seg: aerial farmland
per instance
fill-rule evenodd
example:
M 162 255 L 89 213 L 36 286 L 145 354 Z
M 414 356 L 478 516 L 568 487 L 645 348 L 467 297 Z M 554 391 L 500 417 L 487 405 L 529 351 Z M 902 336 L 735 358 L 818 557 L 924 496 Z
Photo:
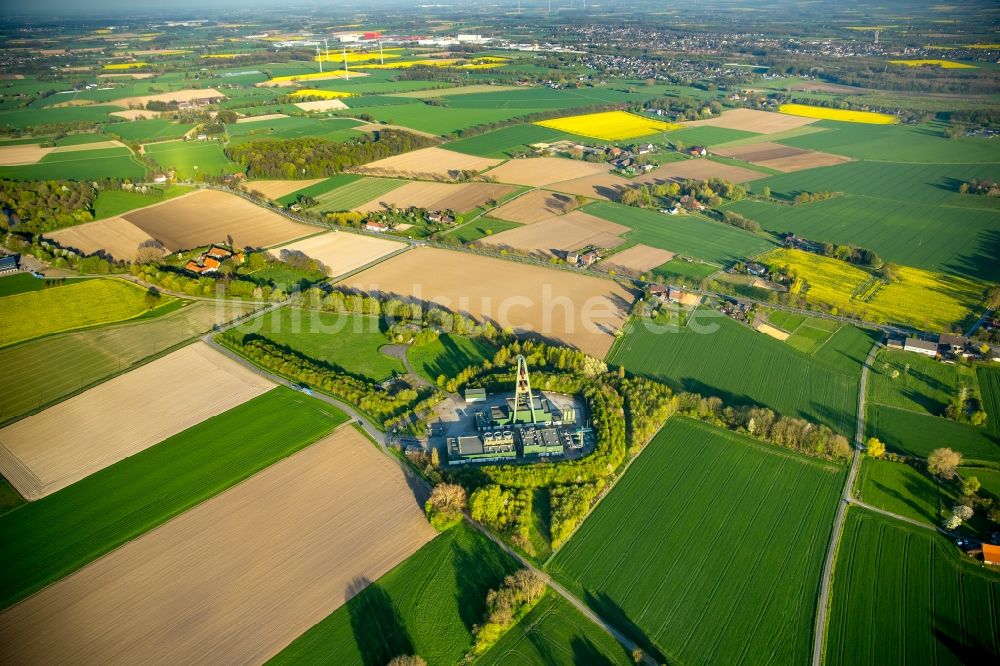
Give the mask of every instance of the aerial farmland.
M 4 7 L 0 38 L 0 498 L 0 663 L 213 663 L 375 666 L 682 664 L 988 664 L 1000 654 L 1000 47 L 1000 18 L 991 2 L 819 3 L 750 0 L 467 3 L 318 3 L 135 7 L 15 1 Z

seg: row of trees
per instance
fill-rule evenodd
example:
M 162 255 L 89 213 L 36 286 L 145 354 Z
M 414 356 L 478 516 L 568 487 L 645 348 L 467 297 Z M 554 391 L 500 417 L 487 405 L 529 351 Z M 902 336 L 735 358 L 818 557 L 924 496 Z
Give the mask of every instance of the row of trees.
M 486 600 L 487 608 L 483 623 L 473 626 L 474 643 L 470 651 L 466 656 L 466 661 L 471 661 L 487 652 L 500 638 L 508 630 L 530 611 L 543 597 L 547 589 L 544 580 L 531 569 L 521 569 L 507 576 L 499 589 L 489 591 Z
M 989 179 L 972 179 L 971 181 L 962 183 L 959 187 L 960 194 L 973 194 L 991 197 L 1000 197 L 1000 184 L 993 180 Z
M 367 136 L 342 142 L 336 142 L 314 137 L 255 141 L 226 147 L 226 152 L 229 159 L 245 167 L 247 176 L 251 178 L 314 178 L 330 176 L 360 165 L 436 144 L 435 140 L 395 129 L 384 129 Z
M 748 194 L 746 187 L 720 178 L 712 178 L 705 180 L 685 180 L 679 183 L 671 181 L 653 185 L 645 184 L 627 189 L 622 193 L 620 201 L 626 205 L 646 208 L 662 206 L 666 199 L 671 202 L 676 199 L 696 201 L 710 207 L 720 207 L 725 200 L 736 201 L 744 199 Z

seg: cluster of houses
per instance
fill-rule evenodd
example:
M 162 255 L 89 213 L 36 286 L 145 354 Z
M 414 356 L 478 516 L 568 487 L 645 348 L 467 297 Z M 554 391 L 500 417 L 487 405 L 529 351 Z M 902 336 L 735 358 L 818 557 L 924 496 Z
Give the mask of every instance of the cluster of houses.
M 451 211 L 435 210 L 428 210 L 421 213 L 422 217 L 429 223 L 433 224 L 452 225 L 456 224 L 457 218 Z M 386 222 L 372 218 L 367 218 L 363 225 L 363 230 L 379 233 L 387 233 L 393 229 L 392 225 Z M 400 230 L 408 228 L 412 225 L 398 225 Z
M 235 252 L 225 247 L 217 245 L 212 245 L 209 249 L 197 258 L 189 260 L 185 266 L 185 269 L 194 273 L 201 275 L 217 272 L 223 262 L 231 258 L 237 263 L 242 263 L 244 256 L 242 252 Z
M 699 304 L 701 298 L 698 294 L 671 286 L 652 285 L 649 290 L 652 298 L 663 304 L 671 304 L 675 303 L 687 306 L 694 306 Z
M 928 339 L 912 337 L 891 336 L 887 342 L 887 347 L 891 349 L 904 350 L 943 360 L 950 360 L 960 358 L 976 360 L 984 358 L 982 352 L 964 336 L 952 334 L 941 334 L 935 339 Z M 987 353 L 987 357 L 994 361 L 1000 361 L 1000 348 L 994 348 Z
M 601 259 L 600 253 L 597 250 L 591 249 L 584 252 L 573 252 L 571 251 L 566 253 L 565 260 L 568 265 L 575 266 L 581 268 L 588 268 Z

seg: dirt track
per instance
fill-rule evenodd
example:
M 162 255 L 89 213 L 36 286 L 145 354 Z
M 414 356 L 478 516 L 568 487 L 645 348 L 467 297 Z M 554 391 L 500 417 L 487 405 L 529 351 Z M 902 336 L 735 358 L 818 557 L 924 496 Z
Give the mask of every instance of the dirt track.
M 480 320 L 489 319 L 502 328 L 510 327 L 518 332 L 538 336 L 578 348 L 602 359 L 613 342 L 615 333 L 621 326 L 635 297 L 620 285 L 609 280 L 461 252 L 427 248 L 415 248 L 351 277 L 342 283 L 349 287 L 436 302 L 447 308 L 466 313 Z
M 126 545 L 0 615 L 0 655 L 5 663 L 98 664 L 262 663 L 346 601 L 350 585 L 361 576 L 374 581 L 435 536 L 419 507 L 419 501 L 396 465 L 348 425 L 332 435 Z
M 162 441 L 167 438 L 267 391 L 272 384 L 200 342 L 176 351 L 135 370 L 121 375 L 39 413 L 0 429 L 0 471 L 27 500 L 38 499 Z

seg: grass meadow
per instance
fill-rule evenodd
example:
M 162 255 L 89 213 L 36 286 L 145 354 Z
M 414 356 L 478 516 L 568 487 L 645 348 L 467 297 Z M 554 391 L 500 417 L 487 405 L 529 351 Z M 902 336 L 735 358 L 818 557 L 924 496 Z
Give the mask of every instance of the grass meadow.
M 599 202 L 584 207 L 587 213 L 630 227 L 632 230 L 625 235 L 628 240 L 720 264 L 731 263 L 775 247 L 775 243 L 768 238 L 694 215 L 667 216 L 654 210 L 635 208 L 608 202 Z
M 987 428 L 994 435 L 1000 436 L 1000 368 L 980 366 L 976 373 L 984 409 L 988 414 Z
M 667 423 L 616 486 L 551 562 L 550 572 L 617 628 L 672 663 L 803 663 L 809 659 L 815 606 L 823 560 L 845 471 L 842 466 L 796 455 L 704 423 L 676 416 Z
M 512 229 L 522 226 L 518 223 L 486 217 L 480 217 L 480 218 L 456 228 L 449 236 L 458 240 L 463 243 L 471 242 Z
M 5 297 L 0 302 L 0 347 L 56 333 L 127 320 L 143 314 L 149 309 L 145 302 L 146 290 L 127 281 L 109 278 L 82 281 L 36 291 L 27 292 Z M 176 300 L 168 296 L 161 296 L 161 308 Z
M 145 152 L 164 169 L 173 169 L 176 173 L 176 177 L 181 180 L 195 180 L 198 174 L 219 175 L 241 172 L 245 169 L 229 160 L 225 155 L 221 144 L 214 141 L 168 141 L 145 145 Z
M 295 203 L 300 195 L 316 198 L 337 188 L 363 178 L 357 175 L 341 173 L 309 186 L 303 188 L 275 200 L 285 206 Z M 253 190 L 253 180 L 246 185 Z
M 161 140 L 179 139 L 197 125 L 191 124 L 183 124 L 160 118 L 150 118 L 152 119 L 137 120 L 103 125 L 102 130 L 107 133 L 116 135 L 125 141 L 134 141 L 143 143 L 155 140 Z
M 472 643 L 472 626 L 481 622 L 486 609 L 485 600 L 488 591 L 499 586 L 503 578 L 518 568 L 514 561 L 485 537 L 463 523 L 438 536 L 377 581 L 358 580 L 359 585 L 370 583 L 363 591 L 299 637 L 269 662 L 273 666 L 284 664 L 323 663 L 366 666 L 386 664 L 396 656 L 418 654 L 429 664 L 453 664 L 459 662 Z
M 435 382 L 440 375 L 454 377 L 467 367 L 479 364 L 488 359 L 492 359 L 497 347 L 483 338 L 472 338 L 456 335 L 442 334 L 436 341 L 425 345 L 409 347 L 407 351 L 408 359 L 414 371 L 430 381 Z
M 0 297 L 12 296 L 12 295 L 41 290 L 45 288 L 45 281 L 37 278 L 28 273 L 16 273 L 6 276 L 0 278 Z
M 632 372 L 665 382 L 675 389 L 719 396 L 728 404 L 752 404 L 766 406 L 782 414 L 826 424 L 846 436 L 853 433 L 861 364 L 873 341 L 867 332 L 847 326 L 815 356 L 804 354 L 785 343 L 755 331 L 722 315 L 701 309 L 684 328 L 659 330 L 645 320 L 634 319 L 626 325 L 626 334 L 614 347 L 608 358 L 609 363 L 623 366 Z M 698 332 L 702 325 L 710 330 Z
M 0 539 L 5 545 L 0 551 L 0 608 L 6 607 L 48 584 L 63 577 L 118 546 L 145 533 L 173 517 L 305 447 L 348 419 L 343 413 L 324 403 L 281 386 L 186 430 L 52 494 L 0 516 Z
M 919 354 L 898 350 L 885 349 L 879 352 L 869 376 L 867 398 L 869 402 L 941 416 L 949 402 L 956 397 L 961 386 L 968 387 L 970 398 L 979 394 L 975 368 L 959 363 L 947 364 Z M 894 372 L 899 373 L 894 380 Z
M 230 320 L 243 313 L 252 310 L 253 306 L 230 301 L 222 304 L 196 302 L 188 304 L 177 311 L 153 318 L 50 336 L 0 349 L 0 364 L 9 380 L 19 390 L 0 392 L 0 423 L 22 416 L 45 405 L 68 397 L 92 384 L 102 381 L 174 346 L 210 330 L 213 324 Z
M 996 610 L 1000 602 L 1000 575 L 969 560 L 943 536 L 856 508 L 849 508 L 834 573 L 826 648 L 826 664 L 849 665 L 903 663 L 952 664 L 973 663 L 1000 651 L 1000 635 L 996 630 Z
M 379 317 L 330 313 L 284 307 L 239 326 L 236 330 L 244 334 L 257 334 L 283 346 L 291 348 L 310 358 L 331 364 L 348 372 L 375 381 L 382 381 L 395 373 L 404 374 L 405 370 L 401 362 L 380 352 L 378 348 L 391 343 L 383 332 Z
M 158 195 L 122 190 L 103 190 L 98 193 L 94 205 L 94 219 L 98 220 L 119 215 L 132 210 L 161 202 L 192 191 L 192 188 L 179 185 L 172 185 L 160 190 L 163 195 Z
M 543 599 L 516 625 L 507 632 L 477 663 L 492 666 L 533 666 L 539 664 L 554 666 L 608 666 L 633 664 L 631 656 L 615 639 L 584 616 L 564 598 L 550 590 Z
M 946 446 L 962 453 L 967 462 L 1000 463 L 1000 436 L 987 429 L 960 423 L 940 417 L 925 415 L 911 411 L 869 403 L 866 407 L 866 437 L 877 436 L 891 451 L 925 458 L 936 448 Z

